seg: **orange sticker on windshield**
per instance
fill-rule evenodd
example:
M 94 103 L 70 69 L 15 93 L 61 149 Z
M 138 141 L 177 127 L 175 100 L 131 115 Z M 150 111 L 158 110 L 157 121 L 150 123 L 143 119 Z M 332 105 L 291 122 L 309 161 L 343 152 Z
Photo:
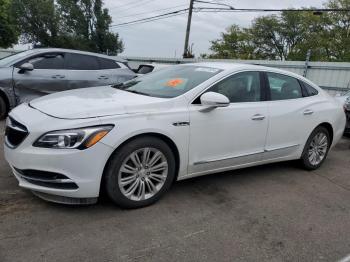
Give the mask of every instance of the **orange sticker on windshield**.
M 181 79 L 173 79 L 169 80 L 166 84 L 166 86 L 171 87 L 175 87 L 183 83 L 183 80 Z

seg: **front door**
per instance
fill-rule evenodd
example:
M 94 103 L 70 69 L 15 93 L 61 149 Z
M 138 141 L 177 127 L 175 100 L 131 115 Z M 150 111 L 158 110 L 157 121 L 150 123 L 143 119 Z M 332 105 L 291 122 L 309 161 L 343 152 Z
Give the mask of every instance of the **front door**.
M 13 75 L 15 93 L 20 103 L 24 102 L 28 102 L 33 99 L 41 96 L 56 92 L 66 90 L 67 78 L 66 72 L 64 69 L 64 53 L 46 53 L 38 56 L 33 57 L 20 62 L 15 65 Z M 27 62 L 33 64 L 35 70 L 29 71 L 21 71 L 18 67 L 22 64 Z
M 237 166 L 242 166 L 260 161 L 263 154 L 267 132 L 268 124 L 268 115 L 267 102 L 264 101 L 260 77 L 261 73 L 257 72 L 241 72 L 228 77 L 211 87 L 206 91 L 216 92 L 220 93 L 228 97 L 231 103 L 228 107 L 215 108 L 209 111 L 203 111 L 203 106 L 195 102 L 190 105 L 190 134 L 189 157 L 189 175 L 202 174 L 214 171 L 222 171 Z

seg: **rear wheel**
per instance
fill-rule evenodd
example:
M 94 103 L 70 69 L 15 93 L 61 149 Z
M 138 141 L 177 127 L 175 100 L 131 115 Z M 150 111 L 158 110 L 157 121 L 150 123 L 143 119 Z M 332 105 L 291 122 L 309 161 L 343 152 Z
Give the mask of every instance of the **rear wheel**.
M 106 169 L 105 178 L 105 188 L 110 199 L 118 205 L 125 208 L 136 208 L 146 206 L 155 202 L 170 188 L 175 176 L 175 158 L 169 146 L 162 140 L 152 137 L 140 137 L 128 143 L 118 150 L 112 157 Z
M 7 109 L 7 105 L 5 100 L 1 95 L 0 98 L 0 120 L 3 120 L 7 115 L 8 110 Z
M 315 129 L 310 136 L 306 144 L 301 158 L 301 162 L 304 168 L 308 170 L 314 170 L 320 167 L 326 158 L 330 147 L 330 136 L 328 130 L 321 126 Z

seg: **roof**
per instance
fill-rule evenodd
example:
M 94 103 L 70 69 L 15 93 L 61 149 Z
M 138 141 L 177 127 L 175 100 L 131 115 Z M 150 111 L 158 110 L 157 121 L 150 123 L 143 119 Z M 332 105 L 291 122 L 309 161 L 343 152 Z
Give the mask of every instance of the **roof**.
M 258 65 L 241 63 L 218 62 L 200 62 L 198 63 L 194 63 L 184 64 L 186 65 L 190 65 L 208 67 L 216 68 L 232 72 L 243 70 L 244 70 L 265 71 L 279 73 L 291 76 L 300 79 L 304 81 L 309 82 L 311 81 L 297 74 L 293 73 L 289 71 L 282 70 L 275 68 L 262 66 Z
M 125 60 L 115 56 L 108 56 L 108 55 L 91 52 L 76 50 L 72 49 L 54 48 L 36 48 L 31 50 L 39 53 L 44 52 L 67 52 L 81 54 L 96 56 L 98 57 L 112 59 L 121 62 L 125 62 Z

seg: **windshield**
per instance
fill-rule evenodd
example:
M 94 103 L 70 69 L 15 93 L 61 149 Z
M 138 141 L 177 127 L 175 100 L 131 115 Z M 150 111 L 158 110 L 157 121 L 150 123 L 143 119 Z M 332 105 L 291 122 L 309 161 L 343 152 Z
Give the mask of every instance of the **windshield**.
M 172 66 L 159 71 L 154 72 L 150 74 L 133 79 L 122 84 L 115 85 L 114 87 L 120 89 L 131 92 L 155 97 L 166 98 L 172 98 L 183 94 L 209 79 L 223 70 L 200 66 L 179 65 L 177 66 Z
M 3 57 L 5 58 L 0 59 L 0 67 L 3 67 L 10 66 L 19 59 L 22 58 L 23 58 L 32 53 L 36 53 L 35 52 L 34 50 L 29 50 L 25 51 L 22 51 L 18 53 L 13 54 L 9 56 Z

